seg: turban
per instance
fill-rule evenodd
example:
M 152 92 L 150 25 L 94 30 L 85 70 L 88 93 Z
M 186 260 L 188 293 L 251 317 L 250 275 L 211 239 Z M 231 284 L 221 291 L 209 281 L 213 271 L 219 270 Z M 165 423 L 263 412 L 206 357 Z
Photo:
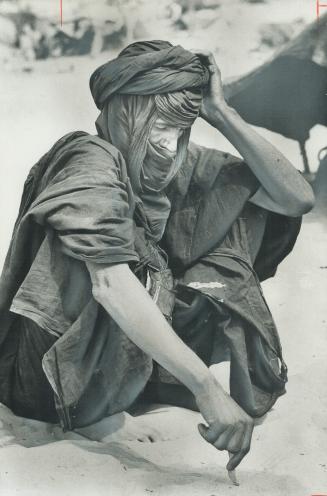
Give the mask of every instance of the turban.
M 174 46 L 165 41 L 145 41 L 131 44 L 120 53 L 117 58 L 104 64 L 94 71 L 90 79 L 90 87 L 93 98 L 98 107 L 101 111 L 109 97 L 116 93 L 128 95 L 151 95 L 171 93 L 183 90 L 200 90 L 206 86 L 210 77 L 208 69 L 203 65 L 199 57 L 191 52 L 184 49 L 180 46 Z
M 117 58 L 99 67 L 90 77 L 90 87 L 93 98 L 97 106 L 101 111 L 96 123 L 99 136 L 110 142 L 120 150 L 126 162 L 134 193 L 145 201 L 145 197 L 163 191 L 177 172 L 186 156 L 191 126 L 198 115 L 202 99 L 202 92 L 210 77 L 208 69 L 202 63 L 198 56 L 178 46 L 173 46 L 167 41 L 146 41 L 131 44 L 120 53 Z M 149 142 L 150 130 L 158 117 L 171 125 L 183 130 L 178 142 L 177 153 L 174 159 L 170 159 L 170 163 L 164 163 L 154 147 Z
M 156 152 L 155 148 L 149 144 L 149 135 L 152 127 L 157 118 L 163 116 L 158 107 L 156 96 L 150 95 L 143 96 L 139 95 L 123 95 L 117 94 L 110 98 L 101 112 L 96 122 L 96 127 L 100 137 L 111 143 L 119 149 L 126 162 L 131 183 L 134 193 L 139 194 L 145 187 L 149 190 L 156 191 L 162 191 L 169 183 L 179 169 L 185 158 L 190 134 L 190 127 L 198 112 L 201 100 L 185 96 L 184 92 L 178 92 L 174 95 L 181 105 L 185 107 L 185 102 L 193 102 L 189 105 L 194 105 L 193 114 L 190 109 L 187 116 L 170 114 L 168 108 L 166 119 L 170 124 L 184 129 L 178 141 L 177 154 L 173 160 L 165 158 L 165 162 L 171 162 L 169 169 L 162 159 Z M 162 95 L 162 104 L 168 107 L 170 95 Z

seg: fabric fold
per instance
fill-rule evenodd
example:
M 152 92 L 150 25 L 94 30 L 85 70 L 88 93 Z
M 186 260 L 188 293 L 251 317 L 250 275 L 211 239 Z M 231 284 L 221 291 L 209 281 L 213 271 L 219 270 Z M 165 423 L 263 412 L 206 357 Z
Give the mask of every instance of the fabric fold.
M 159 40 L 148 42 L 138 42 L 130 45 L 120 53 L 117 58 L 104 64 L 93 73 L 90 79 L 90 87 L 92 95 L 97 107 L 101 110 L 109 97 L 116 93 L 134 95 L 151 95 L 175 92 L 186 89 L 203 88 L 209 83 L 209 71 L 201 62 L 200 58 L 192 52 L 186 50 L 180 46 L 173 46 L 168 42 Z

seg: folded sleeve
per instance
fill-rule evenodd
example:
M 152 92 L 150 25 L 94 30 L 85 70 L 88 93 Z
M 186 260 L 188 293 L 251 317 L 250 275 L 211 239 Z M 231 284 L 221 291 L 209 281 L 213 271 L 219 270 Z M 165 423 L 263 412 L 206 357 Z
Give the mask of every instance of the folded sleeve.
M 84 145 L 67 160 L 61 162 L 43 190 L 37 197 L 31 207 L 30 214 L 37 223 L 54 230 L 60 241 L 64 253 L 76 259 L 101 263 L 115 263 L 137 261 L 138 257 L 134 247 L 134 237 L 132 203 L 130 189 L 123 179 L 117 159 L 101 147 Z

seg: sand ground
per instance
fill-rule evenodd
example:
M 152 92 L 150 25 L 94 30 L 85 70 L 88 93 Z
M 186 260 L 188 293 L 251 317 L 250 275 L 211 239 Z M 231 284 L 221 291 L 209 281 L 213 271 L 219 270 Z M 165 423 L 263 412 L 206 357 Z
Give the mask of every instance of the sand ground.
M 240 487 L 231 486 L 224 468 L 227 461 L 227 453 L 220 453 L 203 441 L 197 432 L 200 415 L 183 409 L 166 407 L 147 413 L 144 418 L 151 425 L 163 431 L 171 440 L 145 444 L 137 441 L 129 442 L 101 443 L 89 441 L 73 433 L 63 434 L 59 427 L 15 417 L 5 406 L 0 407 L 0 444 L 4 445 L 0 452 L 0 492 L 2 496 L 65 496 L 140 495 L 181 496 L 187 494 L 194 496 L 227 495 L 250 496 L 303 496 L 327 493 L 327 405 L 326 390 L 327 368 L 327 326 L 326 309 L 327 265 L 326 254 L 327 232 L 322 223 L 313 214 L 308 217 L 294 251 L 281 266 L 275 279 L 264 283 L 264 289 L 279 328 L 289 372 L 288 392 L 279 401 L 263 423 L 255 428 L 251 452 L 237 470 Z
M 7 408 L 0 406 L 0 496 L 103 496 L 147 495 L 166 496 L 223 496 L 227 495 L 252 496 L 304 496 L 327 493 L 327 324 L 326 305 L 327 283 L 327 221 L 313 214 L 307 216 L 297 244 L 293 252 L 281 266 L 276 277 L 264 283 L 264 290 L 280 331 L 286 361 L 289 367 L 288 394 L 281 398 L 263 424 L 255 428 L 252 449 L 237 471 L 241 486 L 236 488 L 230 484 L 225 469 L 227 454 L 219 452 L 203 441 L 197 432 L 198 414 L 177 408 L 163 407 L 146 414 L 145 420 L 165 433 L 171 440 L 150 444 L 131 442 L 99 443 L 90 441 L 75 434 L 63 434 L 58 427 L 15 417 Z M 40 63 L 29 73 L 18 70 L 4 73 L 1 82 L 0 105 L 3 113 L 0 122 L 1 156 L 0 206 L 1 210 L 0 239 L 0 267 L 5 256 L 25 177 L 33 163 L 64 133 L 77 129 L 93 132 L 97 113 L 90 98 L 87 83 L 91 71 L 111 55 L 105 54 L 98 59 L 70 59 Z M 250 50 L 250 45 L 243 47 L 248 54 L 247 63 L 242 48 L 245 26 L 242 19 L 278 20 L 282 17 L 292 21 L 297 15 L 313 16 L 311 1 L 294 0 L 292 9 L 279 0 L 268 0 L 269 16 L 263 4 L 253 4 L 252 11 L 246 11 L 241 2 L 234 0 L 241 10 L 233 19 L 238 49 L 220 44 L 220 60 L 227 76 L 233 75 L 233 66 L 247 70 L 266 55 Z M 198 122 L 192 135 L 198 142 L 234 152 L 225 140 L 205 124 Z M 296 143 L 260 129 L 300 168 L 299 156 Z M 312 167 L 317 167 L 316 154 L 325 143 L 324 129 L 313 129 L 308 147 Z M 184 43 L 202 45 L 205 39 L 194 35 Z

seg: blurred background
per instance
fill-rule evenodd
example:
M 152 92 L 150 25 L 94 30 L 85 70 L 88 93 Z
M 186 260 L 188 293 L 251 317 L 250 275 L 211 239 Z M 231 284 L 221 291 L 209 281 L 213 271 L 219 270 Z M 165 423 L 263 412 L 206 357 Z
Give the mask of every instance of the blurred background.
M 165 39 L 188 48 L 203 48 L 212 50 L 221 69 L 227 99 L 255 129 L 281 150 L 312 184 L 318 198 L 313 212 L 305 216 L 302 230 L 292 253 L 279 268 L 277 277 L 264 282 L 264 291 L 280 332 L 285 358 L 289 368 L 288 394 L 280 401 L 263 425 L 256 428 L 250 453 L 239 470 L 242 486 L 235 489 L 239 496 L 291 496 L 326 493 L 327 398 L 326 393 L 327 367 L 327 329 L 326 306 L 327 282 L 327 104 L 327 8 L 322 8 L 318 24 L 315 0 L 64 0 L 61 25 L 60 0 L 0 0 L 0 59 L 1 63 L 0 120 L 1 157 L 0 206 L 0 268 L 5 256 L 18 210 L 24 181 L 32 165 L 64 134 L 76 130 L 96 133 L 94 123 L 98 114 L 89 90 L 89 77 L 96 67 L 115 56 L 127 43 L 142 39 Z M 195 432 L 193 437 L 165 443 L 139 447 L 141 456 L 128 472 L 113 464 L 115 457 L 84 456 L 77 471 L 79 451 L 69 452 L 69 444 L 53 443 L 42 450 L 30 448 L 27 458 L 25 448 L 10 446 L 3 452 L 1 494 L 58 494 L 57 483 L 71 488 L 69 494 L 106 494 L 115 482 L 123 489 L 115 494 L 148 494 L 143 491 L 145 481 L 161 495 L 210 494 L 231 494 L 234 490 L 215 478 L 226 462 L 224 453 L 199 454 L 200 444 Z M 198 143 L 238 154 L 223 136 L 199 118 L 192 129 L 192 139 Z M 161 425 L 185 426 L 185 412 L 174 412 L 171 422 L 163 415 Z M 53 477 L 53 459 L 64 460 L 55 468 L 56 478 Z M 81 488 L 80 467 L 87 474 Z M 37 433 L 33 427 L 30 436 L 34 439 Z M 3 443 L 0 420 L 0 446 Z
M 1 109 L 0 135 L 3 141 L 1 168 L 2 175 L 0 201 L 7 214 L 1 226 L 0 266 L 7 248 L 18 206 L 24 178 L 33 164 L 57 139 L 67 132 L 80 129 L 93 133 L 97 112 L 88 89 L 89 76 L 98 65 L 113 57 L 130 42 L 142 39 L 165 39 L 188 48 L 205 48 L 213 52 L 221 69 L 227 96 L 232 104 L 248 122 L 259 127 L 258 131 L 270 140 L 314 183 L 318 167 L 325 158 L 327 113 L 325 97 L 327 90 L 327 25 L 323 10 L 318 27 L 314 0 L 180 0 L 95 0 L 62 0 L 62 20 L 59 0 L 0 0 L 0 57 L 2 70 L 0 99 Z M 192 138 L 201 144 L 212 146 L 237 154 L 236 150 L 217 132 L 199 119 L 194 126 Z M 319 195 L 326 196 L 326 179 L 322 188 L 324 173 L 319 174 Z

